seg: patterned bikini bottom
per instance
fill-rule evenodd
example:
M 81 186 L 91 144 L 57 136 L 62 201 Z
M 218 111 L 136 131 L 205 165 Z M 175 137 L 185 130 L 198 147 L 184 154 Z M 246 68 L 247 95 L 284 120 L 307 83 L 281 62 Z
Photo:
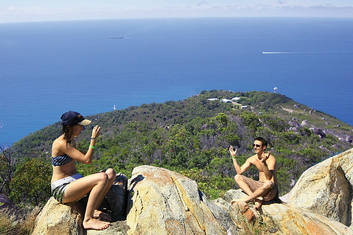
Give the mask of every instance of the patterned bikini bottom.
M 62 203 L 64 196 L 65 191 L 69 184 L 74 181 L 78 179 L 83 177 L 81 174 L 77 173 L 75 174 L 58 180 L 52 183 L 51 184 L 51 193 L 54 198 L 61 203 Z

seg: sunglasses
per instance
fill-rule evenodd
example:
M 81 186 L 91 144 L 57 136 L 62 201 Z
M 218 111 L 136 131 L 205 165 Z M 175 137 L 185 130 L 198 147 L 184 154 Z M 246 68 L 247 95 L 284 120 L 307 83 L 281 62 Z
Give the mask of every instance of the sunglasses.
M 257 144 L 253 144 L 253 147 L 261 147 L 261 145 Z

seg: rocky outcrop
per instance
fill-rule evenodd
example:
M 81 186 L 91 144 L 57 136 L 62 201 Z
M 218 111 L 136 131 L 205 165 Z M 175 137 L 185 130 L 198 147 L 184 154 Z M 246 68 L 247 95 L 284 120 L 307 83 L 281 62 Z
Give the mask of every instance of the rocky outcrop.
M 348 134 L 345 139 L 346 141 L 347 142 L 352 143 L 353 141 L 353 137 L 352 136 L 348 136 Z
M 306 127 L 310 125 L 308 121 L 307 120 L 303 120 L 300 125 L 302 127 Z
M 263 205 L 261 213 L 253 209 L 256 217 L 255 223 L 252 224 L 246 223 L 241 219 L 235 222 L 241 228 L 240 233 L 254 234 L 255 231 L 261 231 L 265 234 L 338 234 L 353 234 L 353 231 L 339 222 L 333 221 L 324 216 L 312 212 L 308 210 L 297 208 L 289 204 L 283 203 L 272 203 Z M 225 199 L 229 202 L 234 199 L 239 199 L 247 196 L 240 190 L 229 190 L 225 195 Z
M 353 181 L 353 149 L 329 159 L 311 168 L 303 174 L 292 191 L 283 198 L 288 203 L 275 203 L 263 205 L 261 213 L 257 211 L 250 205 L 256 216 L 256 220 L 249 224 L 237 208 L 232 208 L 230 202 L 234 199 L 238 199 L 246 196 L 239 190 L 230 190 L 225 194 L 224 199 L 209 200 L 198 188 L 196 182 L 180 174 L 166 169 L 150 166 L 141 166 L 134 169 L 129 184 L 131 202 L 126 220 L 114 222 L 106 231 L 88 231 L 87 234 L 210 234 L 256 234 L 260 231 L 266 234 L 353 234 L 353 230 L 345 225 L 351 225 L 351 181 Z M 82 234 L 82 219 L 78 210 L 73 206 L 60 205 L 54 199 L 50 199 L 38 217 L 34 234 L 78 234 Z
M 289 131 L 298 132 L 301 126 L 300 125 L 296 119 L 294 118 L 292 118 L 289 122 L 288 120 L 289 129 L 288 129 Z
M 319 128 L 309 128 L 313 133 L 314 134 L 320 136 L 320 138 L 325 138 L 326 136 L 325 132 L 323 130 Z
M 219 215 L 222 214 L 221 209 L 207 200 L 204 194 L 198 190 L 196 182 L 191 180 L 184 176 L 166 169 L 149 166 L 141 166 L 134 169 L 132 177 L 141 179 L 133 187 L 134 194 L 133 199 L 133 206 L 130 211 L 127 218 L 127 223 L 130 228 L 127 234 L 143 234 L 147 231 L 152 234 L 226 234 L 227 230 L 236 232 L 236 226 L 231 223 L 229 214 L 225 213 L 229 218 L 228 223 L 220 220 L 212 213 L 211 208 Z
M 82 227 L 82 222 L 81 209 L 79 203 L 73 203 L 68 205 L 64 205 L 57 202 L 54 198 L 50 198 L 49 200 L 36 219 L 36 223 L 35 228 L 32 234 L 34 235 L 55 234 L 65 234 L 80 235 L 85 233 Z
M 296 119 L 292 118 L 289 122 L 288 120 L 288 125 L 291 127 L 299 128 L 300 126 L 300 125 Z
M 348 226 L 352 226 L 352 204 L 353 164 L 353 148 L 347 151 L 326 160 L 310 168 L 304 172 L 292 190 L 286 195 L 282 197 L 282 200 L 286 201 L 292 206 L 299 208 L 304 208 L 340 222 Z

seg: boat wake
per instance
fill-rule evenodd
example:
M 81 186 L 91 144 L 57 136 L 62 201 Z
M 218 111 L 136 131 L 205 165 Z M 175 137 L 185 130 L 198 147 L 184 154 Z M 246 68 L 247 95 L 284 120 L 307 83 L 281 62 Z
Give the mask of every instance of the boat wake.
M 286 52 L 272 51 L 262 51 L 262 54 L 293 54 L 293 52 Z
M 262 51 L 261 54 L 266 55 L 272 55 L 289 54 L 294 54 L 309 55 L 326 54 L 353 54 L 353 52 L 347 51 L 335 51 L 317 52 L 298 52 L 280 51 Z

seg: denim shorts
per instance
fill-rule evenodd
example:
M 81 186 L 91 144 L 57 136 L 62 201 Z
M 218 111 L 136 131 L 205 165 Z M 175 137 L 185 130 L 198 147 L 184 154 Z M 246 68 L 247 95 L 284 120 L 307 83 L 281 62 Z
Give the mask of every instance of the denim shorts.
M 51 184 L 51 193 L 52 195 L 58 202 L 62 203 L 64 196 L 65 191 L 68 185 L 72 182 L 78 179 L 83 177 L 81 174 L 77 173 L 76 174 L 60 179 L 56 181 Z

